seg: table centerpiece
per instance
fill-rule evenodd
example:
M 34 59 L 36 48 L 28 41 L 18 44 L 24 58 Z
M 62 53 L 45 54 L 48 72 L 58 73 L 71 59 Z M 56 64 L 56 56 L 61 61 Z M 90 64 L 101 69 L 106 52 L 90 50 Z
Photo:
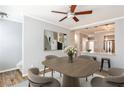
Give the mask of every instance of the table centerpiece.
M 69 63 L 73 63 L 73 58 L 74 54 L 78 53 L 77 52 L 77 49 L 75 47 L 69 46 L 65 48 L 64 51 L 68 56 L 68 61 Z

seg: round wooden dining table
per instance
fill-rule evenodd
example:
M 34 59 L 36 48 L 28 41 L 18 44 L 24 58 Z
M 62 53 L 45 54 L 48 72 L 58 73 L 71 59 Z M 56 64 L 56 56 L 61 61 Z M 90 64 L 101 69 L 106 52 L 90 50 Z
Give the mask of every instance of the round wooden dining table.
M 95 72 L 98 71 L 99 67 L 98 62 L 94 61 L 81 58 L 74 58 L 73 63 L 69 63 L 68 58 L 69 57 L 59 57 L 59 58 L 48 60 L 43 61 L 42 64 L 54 70 L 63 74 L 62 88 L 63 87 L 79 87 L 80 85 L 79 78 L 81 78 L 86 77 L 91 75 Z

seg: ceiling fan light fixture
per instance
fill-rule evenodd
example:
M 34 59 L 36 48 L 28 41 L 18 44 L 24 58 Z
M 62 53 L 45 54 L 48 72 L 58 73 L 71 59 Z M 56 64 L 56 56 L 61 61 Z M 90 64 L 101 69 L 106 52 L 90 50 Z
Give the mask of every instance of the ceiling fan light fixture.
M 73 18 L 74 17 L 74 13 L 69 12 L 68 14 L 67 12 L 67 18 Z

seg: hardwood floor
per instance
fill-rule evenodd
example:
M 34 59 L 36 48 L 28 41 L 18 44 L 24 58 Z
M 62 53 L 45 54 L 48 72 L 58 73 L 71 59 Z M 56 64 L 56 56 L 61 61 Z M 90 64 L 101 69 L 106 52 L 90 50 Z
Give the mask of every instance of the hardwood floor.
M 9 87 L 19 83 L 27 79 L 27 77 L 22 77 L 22 75 L 20 71 L 18 70 L 14 70 L 12 71 L 1 73 L 0 74 L 0 87 Z M 96 72 L 96 74 L 103 75 L 103 76 L 107 76 L 108 74 L 107 75 L 106 71 L 98 72 L 100 71 Z M 42 70 L 41 73 L 42 74 L 43 74 Z M 45 71 L 48 72 L 50 71 Z

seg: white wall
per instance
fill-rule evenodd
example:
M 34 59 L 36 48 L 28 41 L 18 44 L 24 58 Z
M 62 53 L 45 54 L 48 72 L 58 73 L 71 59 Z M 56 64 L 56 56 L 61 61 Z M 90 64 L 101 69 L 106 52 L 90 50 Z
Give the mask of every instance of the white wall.
M 22 59 L 22 24 L 20 23 L 15 22 L 11 21 L 4 20 L 0 20 L 0 72 L 4 70 L 13 69 L 11 68 L 16 68 L 17 63 Z
M 116 54 L 114 61 L 113 59 L 113 66 L 118 67 L 124 68 L 124 19 L 119 19 L 121 20 L 116 21 L 115 26 L 115 41 L 116 47 L 115 45 L 116 51 L 115 50 Z
M 54 25 L 49 24 L 42 21 L 38 20 L 25 16 L 24 19 L 24 45 L 23 49 L 24 47 L 23 59 L 24 63 L 23 61 L 23 75 L 26 74 L 27 74 L 28 67 L 29 69 L 32 65 L 41 69 L 43 68 L 42 62 L 45 58 L 46 55 L 50 55 L 50 54 L 54 55 L 53 54 L 58 56 L 62 56 L 66 55 L 60 50 L 54 51 L 44 51 L 44 29 L 46 29 L 52 31 L 56 31 L 66 33 L 68 34 L 69 31 L 66 29 L 58 27 Z

